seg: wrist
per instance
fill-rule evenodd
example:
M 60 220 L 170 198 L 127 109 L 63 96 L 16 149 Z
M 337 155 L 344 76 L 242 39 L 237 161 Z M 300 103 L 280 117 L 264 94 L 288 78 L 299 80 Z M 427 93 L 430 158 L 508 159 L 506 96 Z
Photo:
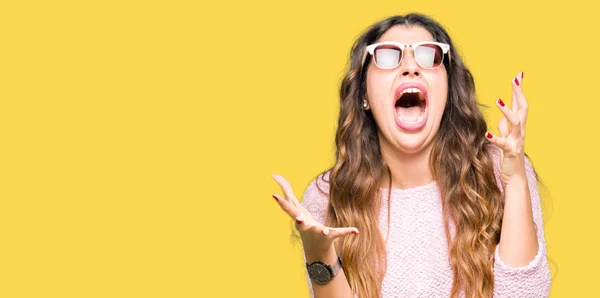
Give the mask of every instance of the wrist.
M 520 174 L 515 174 L 505 178 L 503 182 L 504 182 L 506 187 L 510 186 L 513 187 L 527 187 L 528 183 L 527 178 L 525 173 L 518 173 Z
M 323 250 L 316 251 L 308 250 L 305 249 L 306 255 L 305 253 L 306 261 L 309 264 L 316 261 L 320 261 L 323 262 L 327 264 L 333 264 L 338 261 L 337 260 L 338 256 L 334 246 L 332 243 L 327 249 Z

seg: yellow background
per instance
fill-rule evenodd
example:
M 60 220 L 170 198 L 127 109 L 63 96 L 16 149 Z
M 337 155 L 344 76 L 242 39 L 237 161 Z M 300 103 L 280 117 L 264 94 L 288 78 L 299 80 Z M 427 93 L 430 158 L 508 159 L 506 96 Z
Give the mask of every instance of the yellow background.
M 367 26 L 389 15 L 418 11 L 431 15 L 447 28 L 475 78 L 480 101 L 492 107 L 485 111 L 494 133 L 500 114 L 492 104 L 497 97 L 510 99 L 510 80 L 520 71 L 525 70 L 524 87 L 530 106 L 526 148 L 547 188 L 543 206 L 548 247 L 554 276 L 551 297 L 590 297 L 598 294 L 598 209 L 598 108 L 598 10 L 582 1 L 569 1 L 557 6 L 519 1 L 486 2 L 390 1 L 228 2 L 174 1 L 0 1 L 0 297 L 308 297 L 300 246 L 290 242 L 290 222 L 270 196 L 281 191 L 269 175 L 279 172 L 291 182 L 298 197 L 317 173 L 332 165 L 339 85 L 352 42 Z

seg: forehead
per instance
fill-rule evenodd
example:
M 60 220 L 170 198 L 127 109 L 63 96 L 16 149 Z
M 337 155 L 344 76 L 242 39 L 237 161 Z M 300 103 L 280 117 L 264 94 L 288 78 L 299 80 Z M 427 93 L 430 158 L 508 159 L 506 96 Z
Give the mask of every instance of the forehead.
M 390 41 L 397 42 L 405 44 L 412 44 L 417 42 L 426 41 L 434 41 L 433 37 L 430 32 L 422 27 L 418 26 L 411 26 L 409 27 L 401 25 L 397 25 L 387 30 L 380 38 L 378 42 Z

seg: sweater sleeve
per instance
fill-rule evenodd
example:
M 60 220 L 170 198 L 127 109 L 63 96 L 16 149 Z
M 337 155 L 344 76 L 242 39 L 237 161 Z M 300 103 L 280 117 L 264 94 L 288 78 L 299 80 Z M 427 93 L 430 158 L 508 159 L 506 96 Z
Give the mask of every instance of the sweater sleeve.
M 536 256 L 526 265 L 518 267 L 513 267 L 506 265 L 499 255 L 499 244 L 496 248 L 494 262 L 494 293 L 493 297 L 548 297 L 551 284 L 551 276 L 548 263 L 540 197 L 538 192 L 537 183 L 537 179 L 532 165 L 526 156 L 526 172 L 531 199 L 533 218 L 536 226 L 536 230 L 539 246 Z M 501 189 L 504 195 L 504 186 L 501 182 L 500 177 L 501 170 L 500 165 L 500 149 L 496 147 L 492 152 L 492 156 L 494 161 L 494 166 L 497 182 L 501 185 Z

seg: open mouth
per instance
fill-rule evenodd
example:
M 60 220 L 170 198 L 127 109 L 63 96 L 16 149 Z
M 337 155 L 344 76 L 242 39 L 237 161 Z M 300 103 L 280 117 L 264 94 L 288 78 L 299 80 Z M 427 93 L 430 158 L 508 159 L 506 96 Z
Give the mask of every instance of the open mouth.
M 402 91 L 399 96 L 396 100 L 395 105 L 396 112 L 398 120 L 406 124 L 414 124 L 418 123 L 422 121 L 425 115 L 427 104 L 426 99 L 422 92 L 417 88 L 407 88 Z

